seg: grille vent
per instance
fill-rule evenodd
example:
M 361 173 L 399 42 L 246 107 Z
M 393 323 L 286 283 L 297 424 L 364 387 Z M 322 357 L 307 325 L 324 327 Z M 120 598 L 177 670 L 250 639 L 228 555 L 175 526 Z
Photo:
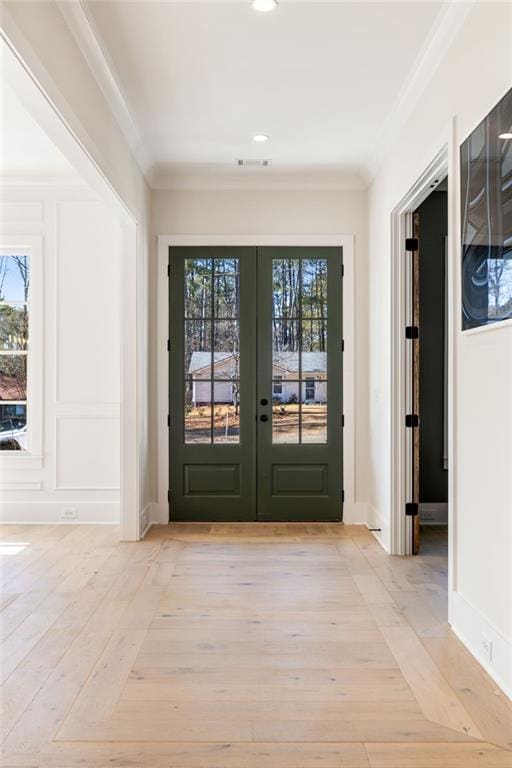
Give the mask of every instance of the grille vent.
M 236 165 L 240 167 L 269 167 L 272 163 L 271 159 L 250 159 L 236 158 L 235 161 Z

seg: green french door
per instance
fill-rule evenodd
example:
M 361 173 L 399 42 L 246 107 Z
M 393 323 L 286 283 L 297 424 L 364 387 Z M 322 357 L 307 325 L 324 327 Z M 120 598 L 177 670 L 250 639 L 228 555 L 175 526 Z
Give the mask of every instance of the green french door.
M 170 249 L 169 271 L 170 495 L 170 519 L 194 521 L 333 521 L 342 519 L 342 248 L 302 247 L 178 247 Z

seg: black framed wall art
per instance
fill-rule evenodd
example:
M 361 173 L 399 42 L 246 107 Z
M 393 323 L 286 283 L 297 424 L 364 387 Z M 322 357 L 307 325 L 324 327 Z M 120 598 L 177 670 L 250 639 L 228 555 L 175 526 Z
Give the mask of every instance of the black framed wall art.
M 461 145 L 461 179 L 462 329 L 466 330 L 493 323 L 498 323 L 512 318 L 512 88 Z

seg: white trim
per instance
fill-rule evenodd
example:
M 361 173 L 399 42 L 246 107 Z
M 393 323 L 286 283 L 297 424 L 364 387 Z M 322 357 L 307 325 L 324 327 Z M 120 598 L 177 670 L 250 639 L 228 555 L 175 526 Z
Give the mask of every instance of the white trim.
M 4 498 L 0 507 L 0 524 L 35 524 L 39 525 L 50 524 L 74 525 L 83 524 L 108 524 L 119 525 L 119 502 L 101 501 L 78 501 L 74 499 L 67 502 L 64 495 L 62 501 L 29 501 L 17 502 Z M 77 518 L 68 520 L 61 517 L 62 507 L 74 506 L 77 510 Z M 8 490 L 5 494 L 6 498 Z
M 412 524 L 404 515 L 404 506 L 411 491 L 412 455 L 411 436 L 404 426 L 411 395 L 410 377 L 410 345 L 405 344 L 404 327 L 411 322 L 408 314 L 411 310 L 410 278 L 404 253 L 405 236 L 410 236 L 411 214 L 431 192 L 436 179 L 441 180 L 448 174 L 448 310 L 447 314 L 448 332 L 448 577 L 448 615 L 451 622 L 456 568 L 455 538 L 456 534 L 456 499 L 455 388 L 455 346 L 458 298 L 456 261 L 458 224 L 456 193 L 458 186 L 458 170 L 454 118 L 446 128 L 444 144 L 428 167 L 392 212 L 391 282 L 391 464 L 390 533 L 390 553 L 396 555 L 411 554 Z
M 279 172 L 271 168 L 263 168 L 256 172 L 234 167 L 231 171 L 189 174 L 182 172 L 173 172 L 172 168 L 156 165 L 147 174 L 148 182 L 153 190 L 202 190 L 227 191 L 231 190 L 274 191 L 361 191 L 366 188 L 368 181 L 367 176 L 360 173 L 316 171 L 313 169 L 309 171 Z
M 105 97 L 120 128 L 143 174 L 147 171 L 151 163 L 144 150 L 140 132 L 124 94 L 112 60 L 103 44 L 96 24 L 83 0 L 58 0 L 59 9 L 65 20 L 100 89 Z
M 458 333 L 464 337 L 478 334 L 512 327 L 512 318 L 507 319 L 503 320 L 497 320 L 487 324 L 473 328 L 468 329 L 464 330 L 460 327 L 461 323 L 459 317 L 459 324 Z
M 21 252 L 29 256 L 30 272 L 29 300 L 28 305 L 29 327 L 29 340 L 27 376 L 27 387 L 28 443 L 26 451 L 0 452 L 0 469 L 38 469 L 43 467 L 43 394 L 44 390 L 43 375 L 44 342 L 43 335 L 44 258 L 44 238 L 40 235 L 26 235 L 21 230 L 19 234 L 0 234 L 0 251 Z
M 140 513 L 141 505 L 139 436 L 139 374 L 140 355 L 138 338 L 141 308 L 139 297 L 138 259 L 137 254 L 137 228 L 135 224 L 127 223 L 123 226 L 123 238 L 121 308 L 122 323 L 121 328 L 121 368 L 122 374 L 121 389 L 121 538 L 126 541 L 136 541 L 140 539 Z
M 416 107 L 429 83 L 452 45 L 453 41 L 459 32 L 476 0 L 449 0 L 440 10 L 428 35 L 419 51 L 415 61 L 411 67 L 397 97 L 384 121 L 377 144 L 370 153 L 364 164 L 366 172 L 371 179 L 375 178 L 379 169 L 384 163 L 401 130 Z
M 31 481 L 27 480 L 22 481 L 6 482 L 0 482 L 0 491 L 7 491 L 30 490 L 41 490 L 42 486 L 42 481 L 38 480 Z
M 404 247 L 405 238 L 412 235 L 412 213 L 429 194 L 435 181 L 444 178 L 448 171 L 448 145 L 447 143 L 391 214 L 392 245 L 391 282 L 391 383 L 391 498 L 390 553 L 397 555 L 411 554 L 412 532 L 411 519 L 406 519 L 404 511 L 406 501 L 410 500 L 411 486 L 411 463 L 412 439 L 409 431 L 405 429 L 405 416 L 411 406 L 411 384 L 409 374 L 411 368 L 410 345 L 406 343 L 404 332 L 405 326 L 411 324 L 410 310 L 412 306 L 409 261 L 405 256 Z M 450 257 L 450 241 L 449 237 L 449 261 Z M 450 413 L 453 410 L 449 402 Z
M 169 247 L 176 246 L 297 246 L 342 247 L 344 268 L 343 289 L 343 333 L 345 344 L 343 371 L 343 386 L 345 425 L 344 429 L 343 470 L 345 495 L 344 522 L 366 524 L 366 505 L 361 509 L 355 502 L 355 295 L 354 235 L 349 234 L 327 235 L 158 235 L 157 287 L 157 411 L 158 433 L 158 503 L 155 508 L 153 522 L 168 523 L 168 504 L 167 500 L 168 484 L 169 450 L 167 422 L 168 404 L 168 355 L 167 350 L 168 328 L 168 287 L 167 268 Z
M 140 471 L 143 459 L 142 454 L 144 449 L 139 443 L 139 425 L 141 406 L 139 399 L 139 377 L 147 374 L 141 365 L 142 313 L 141 276 L 138 271 L 142 255 L 138 253 L 137 224 L 135 217 L 92 156 L 103 157 L 103 167 L 108 167 L 109 159 L 103 156 L 41 63 L 37 55 L 18 28 L 7 9 L 3 9 L 0 37 L 5 43 L 1 49 L 3 74 L 29 112 L 95 193 L 118 217 L 123 228 L 121 270 L 122 289 L 121 309 L 121 534 L 123 540 L 137 541 L 140 537 Z M 37 522 L 47 519 L 41 514 Z M 18 53 L 18 49 L 24 52 L 23 57 Z
M 66 420 L 70 420 L 74 421 L 81 420 L 88 422 L 92 420 L 107 420 L 119 423 L 119 413 L 111 415 L 107 413 L 99 414 L 94 414 L 65 412 L 55 414 L 55 422 L 53 452 L 55 459 L 54 464 L 53 491 L 97 491 L 101 492 L 106 491 L 120 491 L 120 484 L 112 486 L 84 485 L 77 486 L 63 485 L 59 483 L 59 472 L 60 468 L 58 460 L 59 452 L 59 423 Z
M 491 677 L 510 699 L 512 699 L 512 642 L 500 632 L 462 595 L 458 592 L 454 592 L 452 618 L 451 622 L 453 631 Z M 492 643 L 492 657 L 489 661 L 482 652 L 481 641 L 484 634 Z

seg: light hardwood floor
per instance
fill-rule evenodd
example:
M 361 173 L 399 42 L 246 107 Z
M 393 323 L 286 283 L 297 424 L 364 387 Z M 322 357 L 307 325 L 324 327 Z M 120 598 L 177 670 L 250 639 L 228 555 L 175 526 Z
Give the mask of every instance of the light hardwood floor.
M 389 558 L 366 529 L 340 525 L 266 524 L 175 524 L 151 529 L 143 543 L 117 543 L 118 529 L 105 526 L 4 526 L 1 530 L 2 572 L 1 653 L 3 766 L 31 768 L 143 768 L 468 768 L 512 768 L 512 705 L 450 631 L 446 622 L 446 549 L 442 534 L 433 530 L 424 536 L 422 554 L 414 558 Z

